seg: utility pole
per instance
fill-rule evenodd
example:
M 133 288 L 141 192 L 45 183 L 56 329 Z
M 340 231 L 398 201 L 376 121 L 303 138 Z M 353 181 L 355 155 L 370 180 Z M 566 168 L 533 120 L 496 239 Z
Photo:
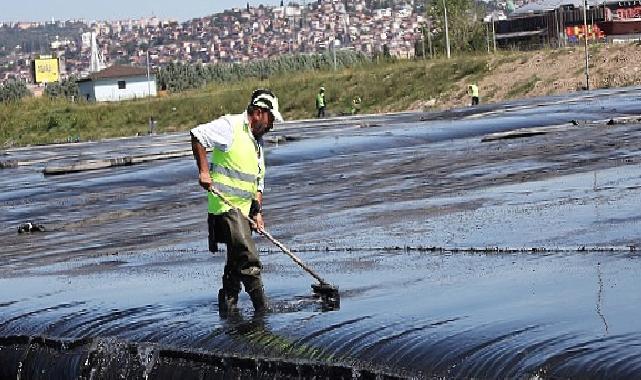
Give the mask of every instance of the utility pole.
M 333 59 L 334 69 L 335 72 L 337 69 L 336 52 L 335 36 L 334 38 L 331 42 L 332 46 Z
M 432 59 L 434 58 L 434 54 L 431 35 L 431 21 L 432 20 L 428 19 L 428 29 L 427 33 L 428 41 L 428 47 L 430 55 L 431 60 Z
M 423 25 L 422 32 L 421 44 L 422 50 L 422 59 L 424 60 L 426 59 L 425 44 L 425 38 L 426 30 L 424 26 Z
M 431 16 L 429 11 L 430 7 L 430 0 L 425 0 L 425 14 L 427 31 L 428 49 L 430 55 L 430 59 L 433 59 L 434 57 L 432 44 L 431 31 L 432 27 L 431 26 Z
M 147 48 L 146 54 L 147 74 L 148 92 L 148 96 L 146 97 L 150 98 L 151 97 L 151 93 L 150 70 L 150 58 L 149 51 Z M 152 114 L 151 113 L 151 106 L 149 101 L 148 100 L 147 105 L 149 116 L 149 134 L 155 134 L 155 120 Z
M 496 53 L 496 39 L 495 26 L 494 17 L 494 13 L 492 13 L 491 22 L 492 20 L 492 26 L 493 44 L 493 52 Z
M 150 61 L 149 50 L 147 49 L 146 55 L 147 73 L 148 92 L 148 97 L 151 97 L 151 92 L 150 73 Z
M 559 26 L 561 25 L 559 13 L 559 9 L 558 8 L 554 10 L 554 28 L 556 31 L 556 45 L 557 49 L 561 49 L 561 29 Z
M 589 63 L 588 40 L 587 17 L 587 7 L 588 5 L 587 0 L 584 0 L 583 15 L 584 26 L 585 58 L 585 64 L 586 90 L 590 91 L 589 76 Z
M 446 53 L 447 59 L 451 59 L 450 46 L 449 37 L 448 22 L 447 15 L 446 0 L 443 0 L 444 12 L 445 31 L 446 45 Z
M 490 44 L 489 39 L 490 41 L 489 34 L 489 26 L 486 22 L 485 24 L 486 34 L 486 40 L 487 52 L 489 55 L 490 51 Z

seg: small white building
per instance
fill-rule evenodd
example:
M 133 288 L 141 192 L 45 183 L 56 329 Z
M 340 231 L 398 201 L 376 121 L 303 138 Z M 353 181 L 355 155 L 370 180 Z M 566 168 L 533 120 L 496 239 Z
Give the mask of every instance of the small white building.
M 79 80 L 78 83 L 80 96 L 89 101 L 95 101 L 99 102 L 110 101 L 118 101 L 138 98 L 155 97 L 157 93 L 155 75 L 151 74 L 148 79 L 146 69 L 137 67 L 115 65 L 91 74 L 87 77 Z

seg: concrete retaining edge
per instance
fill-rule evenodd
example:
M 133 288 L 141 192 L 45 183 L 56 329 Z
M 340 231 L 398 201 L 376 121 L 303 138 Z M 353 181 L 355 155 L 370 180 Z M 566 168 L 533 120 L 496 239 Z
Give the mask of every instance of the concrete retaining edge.
M 144 155 L 118 157 L 106 159 L 76 160 L 78 161 L 63 163 L 48 162 L 43 170 L 43 174 L 48 175 L 54 175 L 71 173 L 102 169 L 121 166 L 128 166 L 152 161 L 170 159 L 192 155 L 191 149 L 178 151 Z

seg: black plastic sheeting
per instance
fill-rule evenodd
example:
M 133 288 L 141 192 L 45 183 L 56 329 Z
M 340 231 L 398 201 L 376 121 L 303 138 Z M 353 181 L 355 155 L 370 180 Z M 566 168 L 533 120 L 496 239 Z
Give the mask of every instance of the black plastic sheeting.
M 154 344 L 133 344 L 109 338 L 70 340 L 57 340 L 44 337 L 14 336 L 0 338 L 0 379 L 133 379 L 137 378 L 182 379 L 235 379 L 239 378 L 268 379 L 294 378 L 300 379 L 402 379 L 410 376 L 380 372 L 346 365 L 305 361 L 288 361 L 269 358 L 230 356 L 212 352 L 179 350 Z

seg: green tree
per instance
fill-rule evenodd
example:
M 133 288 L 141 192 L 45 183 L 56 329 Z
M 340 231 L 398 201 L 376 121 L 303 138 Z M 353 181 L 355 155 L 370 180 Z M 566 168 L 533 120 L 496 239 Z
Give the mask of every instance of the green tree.
M 452 51 L 479 51 L 485 49 L 485 32 L 482 20 L 484 12 L 484 8 L 478 6 L 474 0 L 446 0 L 450 46 Z M 443 0 L 432 0 L 427 9 L 427 16 L 432 20 L 433 40 L 434 52 L 443 52 L 445 47 L 444 5 Z
M 45 86 L 44 94 L 50 98 L 64 98 L 71 99 L 72 97 L 77 98 L 79 94 L 79 89 L 75 78 L 76 77 L 72 76 L 67 79 L 61 82 L 49 83 Z
M 8 80 L 4 85 L 0 86 L 0 102 L 11 102 L 18 101 L 25 97 L 32 96 L 26 85 L 23 81 L 15 80 Z
M 391 56 L 389 48 L 386 43 L 385 45 L 384 43 L 382 53 L 384 58 L 387 59 L 391 58 Z
M 310 70 L 329 69 L 333 67 L 333 55 L 328 51 L 322 54 L 314 55 L 283 55 L 275 58 L 255 61 L 245 64 L 225 63 L 208 65 L 194 64 L 172 63 L 160 69 L 157 75 L 157 84 L 160 89 L 165 89 L 175 92 L 201 87 L 213 82 L 220 83 L 226 83 L 238 81 L 244 78 L 258 78 L 263 80 L 275 75 L 290 72 L 295 72 L 303 70 Z M 336 53 L 336 62 L 338 67 L 350 67 L 370 62 L 370 58 L 363 53 L 339 49 Z

